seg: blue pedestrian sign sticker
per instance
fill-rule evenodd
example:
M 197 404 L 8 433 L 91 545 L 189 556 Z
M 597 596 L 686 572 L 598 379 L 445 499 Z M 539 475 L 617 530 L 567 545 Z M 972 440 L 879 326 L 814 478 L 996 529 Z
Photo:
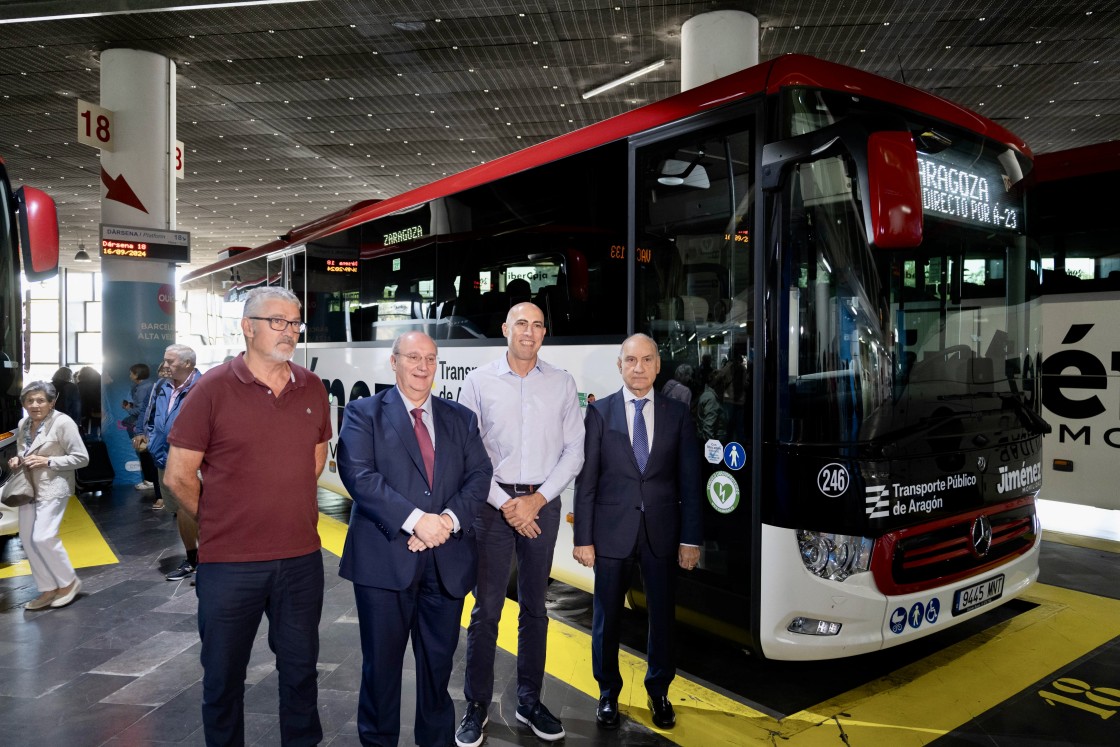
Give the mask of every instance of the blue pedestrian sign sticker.
M 915 629 L 919 628 L 924 618 L 925 610 L 924 606 L 920 601 L 914 603 L 911 608 L 909 614 L 909 623 L 911 627 Z
M 740 489 L 735 479 L 730 473 L 723 471 L 717 471 L 710 476 L 706 488 L 706 495 L 710 505 L 718 512 L 722 514 L 728 514 L 735 510 L 739 504 L 740 498 Z
M 735 470 L 741 469 L 744 465 L 746 456 L 745 451 L 739 443 L 735 442 L 730 442 L 724 446 L 723 455 L 725 465 L 729 468 Z

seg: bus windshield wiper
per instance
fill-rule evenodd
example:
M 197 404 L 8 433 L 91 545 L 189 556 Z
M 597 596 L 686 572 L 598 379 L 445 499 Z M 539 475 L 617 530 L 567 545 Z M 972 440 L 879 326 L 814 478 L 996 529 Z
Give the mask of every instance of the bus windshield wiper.
M 1034 435 L 1044 435 L 1052 432 L 1052 426 L 1022 400 L 1018 392 L 1002 392 L 988 391 L 971 393 L 966 395 L 943 395 L 938 399 L 973 399 L 982 397 L 997 398 L 1004 404 L 1010 404 L 1024 428 Z

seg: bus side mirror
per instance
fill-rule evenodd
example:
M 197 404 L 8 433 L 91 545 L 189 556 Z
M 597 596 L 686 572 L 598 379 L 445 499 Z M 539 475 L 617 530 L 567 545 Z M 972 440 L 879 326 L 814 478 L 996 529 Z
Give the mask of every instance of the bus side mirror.
M 41 190 L 24 185 L 16 193 L 16 197 L 19 220 L 19 239 L 22 252 L 24 272 L 28 281 L 33 282 L 49 279 L 57 273 L 59 258 L 59 231 L 56 207 L 51 197 Z
M 923 215 L 916 146 L 910 133 L 902 131 L 879 131 L 869 135 L 867 151 L 868 199 L 871 215 L 872 241 L 877 248 L 890 249 L 913 248 L 921 245 L 923 234 Z

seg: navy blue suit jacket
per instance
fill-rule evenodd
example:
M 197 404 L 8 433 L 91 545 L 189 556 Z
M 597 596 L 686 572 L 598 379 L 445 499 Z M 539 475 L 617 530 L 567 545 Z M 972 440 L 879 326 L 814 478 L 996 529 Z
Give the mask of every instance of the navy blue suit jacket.
M 473 526 L 478 510 L 486 502 L 493 469 L 480 436 L 475 415 L 463 405 L 432 395 L 432 412 L 435 429 L 435 486 L 429 487 L 412 420 L 397 387 L 391 387 L 371 397 L 352 401 L 346 408 L 340 434 L 338 460 L 340 476 L 354 503 L 340 566 L 340 575 L 354 583 L 390 590 L 402 591 L 416 579 L 421 557 L 432 552 L 444 591 L 461 598 L 474 587 L 478 569 Z M 415 508 L 428 513 L 454 512 L 461 529 L 439 547 L 415 553 L 407 549 L 408 536 L 400 528 Z
M 702 522 L 700 450 L 689 410 L 682 402 L 654 393 L 654 436 L 645 473 L 639 472 L 629 437 L 623 393 L 619 391 L 588 406 L 585 422 L 585 462 L 575 484 L 574 541 L 575 546 L 594 545 L 596 555 L 611 558 L 628 558 L 635 546 L 643 506 L 652 550 L 657 557 L 676 555 L 679 544 L 702 545 Z

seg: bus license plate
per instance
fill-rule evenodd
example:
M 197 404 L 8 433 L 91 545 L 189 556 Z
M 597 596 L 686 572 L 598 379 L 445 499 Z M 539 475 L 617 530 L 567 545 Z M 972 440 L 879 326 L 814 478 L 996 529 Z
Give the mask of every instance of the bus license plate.
M 999 599 L 1002 595 L 1004 584 L 1004 574 L 990 578 L 968 587 L 955 591 L 952 613 L 955 616 L 985 605 Z

